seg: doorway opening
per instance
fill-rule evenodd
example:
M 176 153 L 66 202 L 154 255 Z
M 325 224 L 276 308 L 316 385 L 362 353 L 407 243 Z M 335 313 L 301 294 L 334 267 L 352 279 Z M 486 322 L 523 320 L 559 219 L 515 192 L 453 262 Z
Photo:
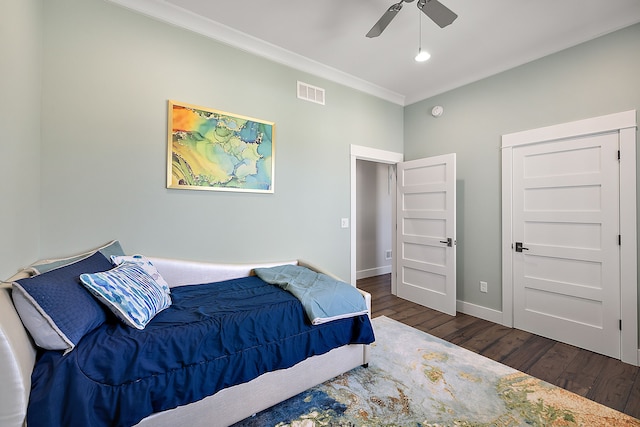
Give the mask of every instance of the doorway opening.
M 394 205 L 391 188 L 394 183 L 394 165 L 386 164 L 358 159 L 356 167 L 357 194 L 356 225 L 357 254 L 356 265 L 357 280 L 392 273 L 393 250 L 392 231 L 392 212 Z
M 351 178 L 351 209 L 350 252 L 351 257 L 350 264 L 350 283 L 355 286 L 357 278 L 358 235 L 357 237 L 358 221 L 358 161 L 366 161 L 384 165 L 394 165 L 403 160 L 403 154 L 355 145 L 351 145 L 350 150 L 351 166 L 350 170 Z M 389 224 L 391 228 L 391 241 L 395 242 L 395 227 L 391 226 L 395 223 L 395 210 L 390 207 L 391 211 L 391 220 Z M 395 178 L 391 177 L 393 182 L 389 182 L 390 196 L 390 200 L 395 201 Z M 392 293 L 395 293 L 395 279 L 392 274 Z

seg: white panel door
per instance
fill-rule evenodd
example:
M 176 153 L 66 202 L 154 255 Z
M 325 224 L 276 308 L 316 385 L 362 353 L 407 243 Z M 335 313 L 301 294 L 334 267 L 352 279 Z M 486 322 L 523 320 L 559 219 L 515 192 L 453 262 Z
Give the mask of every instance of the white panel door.
M 456 154 L 450 154 L 405 162 L 397 164 L 397 245 L 396 250 L 397 296 L 451 315 L 456 315 L 456 214 L 455 210 Z
M 620 284 L 618 132 L 520 146 L 513 149 L 513 239 L 514 243 L 513 274 L 514 327 L 620 359 Z

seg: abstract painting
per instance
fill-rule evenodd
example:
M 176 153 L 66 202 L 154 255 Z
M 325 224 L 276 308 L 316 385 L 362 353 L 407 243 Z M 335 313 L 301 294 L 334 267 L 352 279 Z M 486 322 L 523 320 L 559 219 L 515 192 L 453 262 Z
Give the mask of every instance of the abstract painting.
M 167 188 L 201 190 L 236 191 L 267 193 L 274 193 L 274 138 L 275 124 L 271 122 L 170 100 L 168 111 L 168 143 Z

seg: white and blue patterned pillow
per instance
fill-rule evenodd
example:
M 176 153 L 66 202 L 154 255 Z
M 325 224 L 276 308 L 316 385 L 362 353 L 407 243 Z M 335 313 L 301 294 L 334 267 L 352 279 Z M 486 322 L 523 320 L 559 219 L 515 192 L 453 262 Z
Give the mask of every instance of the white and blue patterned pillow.
M 148 259 L 141 255 L 137 254 L 132 256 L 121 256 L 113 255 L 110 257 L 113 264 L 117 266 L 122 264 L 126 262 L 136 264 L 147 272 L 156 282 L 162 286 L 166 293 L 170 293 L 170 289 L 168 284 L 160 274 L 152 263 Z
M 86 288 L 113 312 L 118 318 L 131 327 L 142 330 L 155 315 L 171 305 L 171 299 L 169 295 L 158 282 L 153 279 L 144 269 L 137 265 L 130 263 L 124 263 L 108 271 L 100 273 L 80 275 L 80 279 Z

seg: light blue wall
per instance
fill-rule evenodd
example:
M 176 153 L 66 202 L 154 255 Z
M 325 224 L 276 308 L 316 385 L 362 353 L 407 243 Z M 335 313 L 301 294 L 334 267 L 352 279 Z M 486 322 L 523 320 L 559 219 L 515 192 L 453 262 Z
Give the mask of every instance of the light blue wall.
M 340 228 L 340 218 L 350 216 L 350 143 L 392 151 L 402 151 L 403 107 L 379 99 L 234 49 L 199 35 L 148 18 L 100 0 L 47 0 L 45 4 L 44 47 L 44 81 L 42 119 L 42 257 L 70 254 L 117 237 L 126 251 L 151 255 L 229 262 L 269 261 L 296 258 L 308 259 L 348 280 L 350 265 L 349 230 Z M 166 189 L 167 103 L 170 99 L 276 122 L 275 195 Z M 296 99 L 296 80 L 325 88 L 327 103 L 325 107 Z
M 0 82 L 3 97 L 0 151 L 2 160 L 0 226 L 5 244 L 0 246 L 0 273 L 5 277 L 37 257 L 67 255 L 118 237 L 127 251 L 153 255 L 236 262 L 304 257 L 328 268 L 343 277 L 349 278 L 349 231 L 340 228 L 340 218 L 349 216 L 349 144 L 355 144 L 404 153 L 407 159 L 458 152 L 458 299 L 500 310 L 500 138 L 501 134 L 640 107 L 640 28 L 639 24 L 498 75 L 404 108 L 231 48 L 185 30 L 166 25 L 99 0 L 10 0 L 3 2 L 0 17 L 0 58 L 4 77 Z M 276 191 L 274 195 L 166 190 L 166 102 L 170 98 L 276 122 Z M 296 79 L 327 89 L 327 107 L 299 101 L 295 96 Z M 427 113 L 436 103 L 445 106 L 445 114 L 436 120 Z M 478 293 L 478 280 L 489 281 L 489 294 Z
M 640 108 L 640 25 L 636 25 L 497 75 L 409 106 L 405 108 L 405 140 L 404 153 L 407 160 L 453 152 L 457 153 L 458 298 L 463 301 L 498 310 L 502 310 L 501 299 L 501 135 L 523 130 Z M 434 105 L 443 105 L 445 114 L 436 120 L 429 113 Z M 489 282 L 489 293 L 479 293 L 480 280 Z
M 0 245 L 0 280 L 15 273 L 18 268 L 27 265 L 35 259 L 38 253 L 39 231 L 40 135 L 41 73 L 43 5 L 42 0 L 4 0 L 0 4 L 0 163 L 0 234 L 2 241 Z

